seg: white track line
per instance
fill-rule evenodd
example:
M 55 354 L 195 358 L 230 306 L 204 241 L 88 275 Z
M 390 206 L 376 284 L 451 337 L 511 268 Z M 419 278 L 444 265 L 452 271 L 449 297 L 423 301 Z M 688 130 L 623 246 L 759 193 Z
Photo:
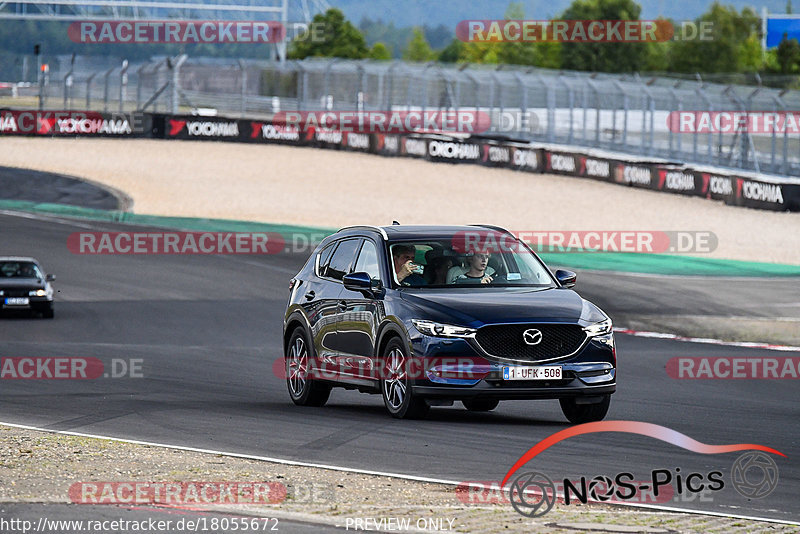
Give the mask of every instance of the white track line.
M 216 455 L 296 466 L 317 468 L 335 471 L 386 477 L 422 482 L 455 486 L 463 484 L 456 481 L 396 473 L 361 469 L 325 464 L 321 464 L 297 461 L 278 458 L 183 446 L 166 444 L 76 432 L 55 430 L 33 426 L 10 423 L 0 421 L 0 425 L 10 427 L 56 434 L 106 440 L 131 444 Z M 661 511 L 756 521 L 796 526 L 800 526 L 800 522 L 796 522 L 762 517 L 722 513 L 722 512 L 696 510 L 657 505 L 633 503 L 615 503 L 611 505 Z M 502 488 L 505 493 L 509 490 Z
M 646 331 L 641 331 L 617 327 L 612 330 L 617 333 L 640 337 L 664 339 L 686 342 L 708 344 L 723 346 L 741 347 L 748 348 L 790 352 L 800 352 L 800 347 L 796 346 L 781 345 L 757 342 L 738 342 L 726 341 L 718 339 L 689 337 L 666 333 Z
M 630 271 L 605 270 L 586 268 L 575 268 L 581 273 L 588 272 L 600 275 L 608 275 L 643 278 L 661 278 L 694 279 L 701 280 L 710 278 L 715 280 L 736 281 L 770 280 L 770 281 L 791 280 L 796 279 L 799 275 L 755 275 L 751 276 L 743 275 L 688 274 L 666 273 L 650 273 Z M 558 261 L 549 261 L 547 265 L 558 265 Z M 690 256 L 693 258 L 699 258 L 696 256 Z M 708 258 L 714 260 L 719 258 Z M 744 260 L 733 260 L 736 261 L 746 261 Z

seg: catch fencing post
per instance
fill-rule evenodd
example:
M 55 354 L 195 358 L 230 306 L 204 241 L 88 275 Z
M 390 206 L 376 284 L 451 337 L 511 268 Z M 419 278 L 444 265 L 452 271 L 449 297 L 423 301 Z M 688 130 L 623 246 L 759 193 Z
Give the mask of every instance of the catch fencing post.
M 568 84 L 564 78 L 562 73 L 558 73 L 557 79 L 566 87 L 568 96 L 569 110 L 569 123 L 568 144 L 573 144 L 573 109 L 574 105 L 573 100 L 573 94 L 572 87 Z
M 246 65 L 244 59 L 238 59 L 237 61 L 241 74 L 240 76 L 241 80 L 240 109 L 240 113 L 243 118 L 246 113 L 246 96 L 247 74 Z
M 75 58 L 75 54 L 73 52 L 70 63 L 70 68 L 64 78 L 63 86 L 64 109 L 71 109 L 71 90 L 73 83 L 73 74 Z
M 128 76 L 127 72 L 129 67 L 129 63 L 127 59 L 123 60 L 120 75 L 119 105 L 119 109 L 120 113 L 124 112 L 124 102 L 126 98 L 128 80 Z
M 591 87 L 594 93 L 595 101 L 595 147 L 601 147 L 600 134 L 600 102 L 599 91 L 596 85 L 593 80 L 597 73 L 593 73 L 587 80 L 587 84 Z
M 173 114 L 177 114 L 179 106 L 179 75 L 181 67 L 188 57 L 186 54 L 181 54 L 172 66 L 168 60 L 168 65 L 172 70 L 172 90 L 171 105 Z
M 87 86 L 86 91 L 86 106 L 87 110 L 91 109 L 91 86 L 93 78 L 98 74 L 98 72 L 94 72 L 87 78 L 86 83 Z
M 104 101 L 103 108 L 104 112 L 108 112 L 109 90 L 109 78 L 112 71 L 117 67 L 112 67 L 105 72 L 104 77 Z

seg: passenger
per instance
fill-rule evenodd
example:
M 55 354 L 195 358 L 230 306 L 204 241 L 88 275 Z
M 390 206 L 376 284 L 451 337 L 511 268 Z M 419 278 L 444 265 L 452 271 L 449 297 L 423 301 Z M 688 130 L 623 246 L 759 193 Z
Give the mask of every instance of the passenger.
M 424 272 L 424 276 L 428 284 L 433 285 L 445 285 L 447 282 L 447 274 L 454 264 L 453 253 L 446 249 L 431 249 L 426 254 L 426 264 Z
M 408 286 L 415 286 L 426 285 L 427 282 L 421 273 L 421 266 L 414 263 L 416 252 L 416 248 L 412 245 L 394 245 L 392 248 L 392 254 L 395 272 L 398 281 L 401 285 Z
M 485 253 L 470 253 L 467 255 L 468 261 L 468 267 L 466 272 L 455 277 L 453 283 L 458 284 L 471 283 L 490 284 L 493 280 L 494 269 L 488 266 L 488 261 L 491 254 Z

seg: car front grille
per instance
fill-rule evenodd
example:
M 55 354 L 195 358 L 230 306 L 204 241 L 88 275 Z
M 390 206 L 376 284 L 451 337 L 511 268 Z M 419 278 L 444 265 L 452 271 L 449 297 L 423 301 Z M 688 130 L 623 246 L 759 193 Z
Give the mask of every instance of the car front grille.
M 496 357 L 514 360 L 529 361 L 549 360 L 570 355 L 577 351 L 582 345 L 587 337 L 581 326 L 574 324 L 513 324 L 511 325 L 489 325 L 479 328 L 475 339 L 485 352 Z M 541 340 L 536 344 L 528 344 L 525 340 L 525 331 L 538 330 L 541 334 Z M 535 332 L 528 332 L 535 336 Z
M 22 289 L 18 288 L 7 289 L 0 287 L 3 292 L 3 297 L 27 297 L 30 291 L 37 288 L 26 288 Z

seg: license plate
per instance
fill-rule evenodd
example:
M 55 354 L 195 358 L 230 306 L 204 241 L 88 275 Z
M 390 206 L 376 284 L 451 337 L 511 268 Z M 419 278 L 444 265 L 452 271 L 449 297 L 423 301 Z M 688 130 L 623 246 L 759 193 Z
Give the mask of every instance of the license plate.
M 562 377 L 562 366 L 541 366 L 535 367 L 517 366 L 503 367 L 503 380 L 560 380 Z
M 10 306 L 23 305 L 29 305 L 29 298 L 25 297 L 17 297 L 15 298 L 6 298 L 5 300 L 5 304 Z

